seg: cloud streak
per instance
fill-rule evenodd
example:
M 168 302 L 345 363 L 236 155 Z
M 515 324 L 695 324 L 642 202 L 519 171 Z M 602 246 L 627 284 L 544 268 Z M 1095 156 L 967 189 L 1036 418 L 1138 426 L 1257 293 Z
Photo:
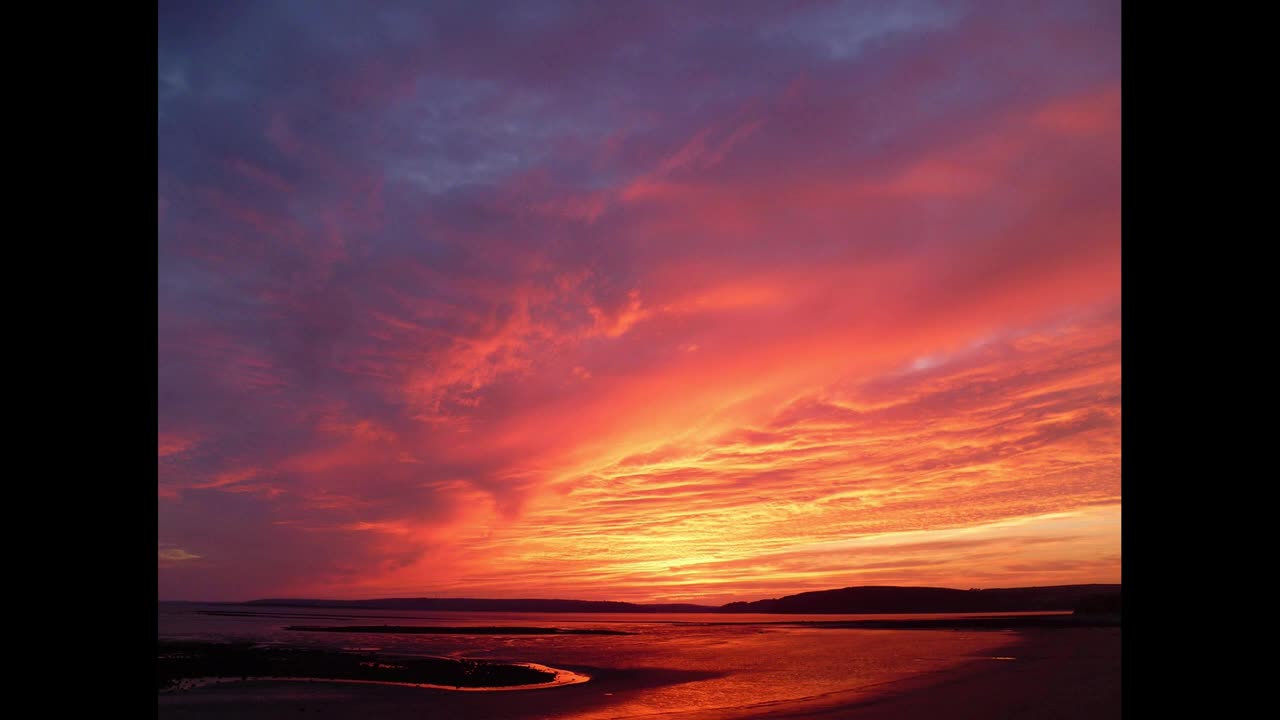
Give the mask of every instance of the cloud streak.
M 468 4 L 384 4 L 365 14 L 328 6 L 299 15 L 290 3 L 170 4 L 161 10 L 159 54 L 158 478 L 161 598 L 228 599 L 270 595 L 552 594 L 587 598 L 726 600 L 861 583 L 993 585 L 1118 581 L 1120 569 L 1120 112 L 1118 3 L 913 3 L 880 10 L 859 3 L 628 5 L 498 3 L 483 14 Z

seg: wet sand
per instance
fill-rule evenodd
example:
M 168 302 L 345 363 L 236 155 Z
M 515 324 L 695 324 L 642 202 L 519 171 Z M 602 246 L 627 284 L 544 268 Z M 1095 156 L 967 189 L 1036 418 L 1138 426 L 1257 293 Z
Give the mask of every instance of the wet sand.
M 178 680 L 174 686 L 161 689 L 160 693 L 169 694 L 185 692 L 199 688 L 233 683 L 262 682 L 326 683 L 335 684 L 392 686 L 425 689 L 446 690 L 456 692 L 506 692 L 535 689 L 544 689 L 588 682 L 591 678 L 587 675 L 534 663 L 510 663 L 514 666 L 524 667 L 552 674 L 554 679 L 542 683 L 519 685 L 468 687 L 469 686 L 376 680 L 305 677 L 249 677 L 245 678 L 217 677 L 185 678 Z
M 681 714 L 682 719 L 747 718 L 778 720 L 782 718 L 888 720 L 1035 718 L 1049 720 L 1107 720 L 1120 717 L 1120 627 L 1029 629 L 1019 631 L 1020 641 L 1001 653 L 1014 660 L 979 659 L 947 670 L 846 693 L 769 705 Z M 590 676 L 591 682 L 560 687 L 492 693 L 463 693 L 407 687 L 266 681 L 237 683 L 160 696 L 159 718 L 341 718 L 378 717 L 382 720 L 398 720 L 412 718 L 513 719 L 570 717 L 589 712 L 596 717 L 610 717 L 609 706 L 640 698 L 650 688 L 704 679 L 711 675 L 660 669 L 617 670 L 567 666 L 571 670 Z
M 160 695 L 158 718 L 243 718 L 250 720 L 287 717 L 329 719 L 376 717 L 380 720 L 420 720 L 424 717 L 461 720 L 553 718 L 597 710 L 637 697 L 647 690 L 661 686 L 706 679 L 714 674 L 655 669 L 615 670 L 574 666 L 561 667 L 591 678 L 589 682 L 556 687 L 468 693 L 390 685 L 353 685 L 340 682 L 254 681 L 231 683 Z
M 830 720 L 853 718 L 860 720 L 991 720 L 1025 718 L 1037 720 L 1118 720 L 1121 716 L 1121 629 L 1113 627 L 1027 630 L 1020 632 L 1020 642 L 1001 652 L 1013 660 L 981 659 L 931 675 L 905 679 L 844 698 L 833 696 L 806 702 L 759 708 L 747 713 L 722 716 L 736 718 Z

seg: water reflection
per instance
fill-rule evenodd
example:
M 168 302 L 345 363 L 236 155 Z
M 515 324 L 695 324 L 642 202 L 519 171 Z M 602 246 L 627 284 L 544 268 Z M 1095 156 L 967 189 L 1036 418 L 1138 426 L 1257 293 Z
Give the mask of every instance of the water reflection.
M 999 651 L 1016 641 L 1013 632 L 993 631 L 823 629 L 783 623 L 811 620 L 861 619 L 869 616 L 683 615 L 478 613 L 272 609 L 260 615 L 261 608 L 162 604 L 157 621 L 161 638 L 255 642 L 508 662 L 536 663 L 598 676 L 599 704 L 583 708 L 567 707 L 555 717 L 590 720 L 671 714 L 693 718 L 732 718 L 772 705 L 869 692 L 885 683 L 912 676 L 928 675 L 977 658 L 1008 660 L 1010 656 Z M 588 627 L 633 633 L 626 635 L 396 635 L 372 633 L 310 633 L 283 629 L 304 619 L 356 625 L 381 624 L 392 614 L 396 625 Z M 583 687 L 530 692 L 592 692 L 593 681 Z M 202 610 L 254 613 L 203 615 Z M 519 717 L 521 708 L 514 706 L 507 717 Z

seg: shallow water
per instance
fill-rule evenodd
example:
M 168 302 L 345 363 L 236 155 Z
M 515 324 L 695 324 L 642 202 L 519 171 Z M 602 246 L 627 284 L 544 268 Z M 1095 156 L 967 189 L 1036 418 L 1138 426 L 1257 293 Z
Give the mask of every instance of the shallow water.
M 1017 636 L 1009 631 L 838 629 L 806 627 L 797 622 L 896 617 L 859 615 L 575 614 L 440 612 L 296 608 L 161 603 L 157 614 L 160 639 L 236 640 L 338 649 L 378 650 L 392 653 L 531 663 L 575 670 L 656 668 L 701 673 L 703 678 L 628 694 L 612 705 L 559 715 L 565 719 L 590 720 L 661 715 L 681 718 L 734 716 L 754 708 L 833 695 L 867 694 L 883 683 L 933 673 L 971 661 L 1006 661 Z M 284 630 L 285 625 L 344 625 L 527 626 L 621 630 L 633 635 L 402 635 L 371 633 L 320 633 Z M 256 613 L 252 615 L 205 615 L 198 611 Z M 966 617 L 962 615 L 912 616 L 917 617 Z

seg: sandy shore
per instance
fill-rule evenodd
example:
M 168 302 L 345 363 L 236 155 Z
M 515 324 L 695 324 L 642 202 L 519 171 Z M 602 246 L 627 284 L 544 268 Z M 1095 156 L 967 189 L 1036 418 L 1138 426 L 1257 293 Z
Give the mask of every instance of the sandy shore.
M 708 712 L 691 712 L 681 718 L 749 718 L 776 720 L 784 718 L 882 720 L 981 720 L 1023 718 L 1038 720 L 1107 720 L 1120 717 L 1120 628 L 1023 629 L 1019 643 L 1001 652 L 1012 660 L 980 659 L 934 674 L 917 676 L 870 689 L 775 705 Z M 589 713 L 595 717 L 611 717 L 608 707 L 642 697 L 648 689 L 707 678 L 706 674 L 657 669 L 617 670 L 575 667 L 571 670 L 590 676 L 592 681 L 553 689 L 486 693 L 462 693 L 407 687 L 286 682 L 247 682 L 160 696 L 159 718 L 340 718 L 377 717 L 381 720 L 421 719 L 425 713 L 434 718 L 548 719 Z
M 862 720 L 990 720 L 1026 718 L 1030 720 L 1118 720 L 1121 716 L 1121 629 L 1116 627 L 1027 630 L 1020 632 L 1020 643 L 1001 652 L 1013 660 L 981 659 L 929 676 L 906 679 L 847 697 L 833 696 L 806 703 L 791 703 L 722 717 L 763 719 L 802 718 L 809 720 L 834 720 L 841 717 Z
M 235 683 L 278 683 L 283 682 L 345 684 L 391 686 L 425 689 L 444 690 L 455 692 L 507 692 L 536 689 L 548 689 L 565 685 L 584 683 L 592 679 L 587 675 L 534 663 L 512 663 L 510 664 L 553 674 L 553 679 L 547 682 L 534 684 L 486 687 L 471 687 L 405 682 L 352 679 L 342 679 L 303 677 L 274 678 L 264 677 L 235 678 L 219 677 L 185 678 L 179 681 L 176 686 L 159 690 L 163 694 L 181 693 L 205 687 Z
M 466 720 L 523 720 L 535 718 L 554 718 L 600 710 L 639 696 L 651 688 L 706 679 L 715 675 L 657 668 L 621 670 L 581 667 L 562 668 L 591 680 L 554 688 L 529 688 L 495 692 L 460 693 L 455 691 L 385 684 L 355 684 L 325 681 L 248 681 L 201 687 L 182 692 L 160 694 L 158 717 L 163 720 L 183 718 L 241 718 L 251 720 L 286 717 L 328 719 L 376 717 L 380 720 L 420 720 L 424 717 Z

